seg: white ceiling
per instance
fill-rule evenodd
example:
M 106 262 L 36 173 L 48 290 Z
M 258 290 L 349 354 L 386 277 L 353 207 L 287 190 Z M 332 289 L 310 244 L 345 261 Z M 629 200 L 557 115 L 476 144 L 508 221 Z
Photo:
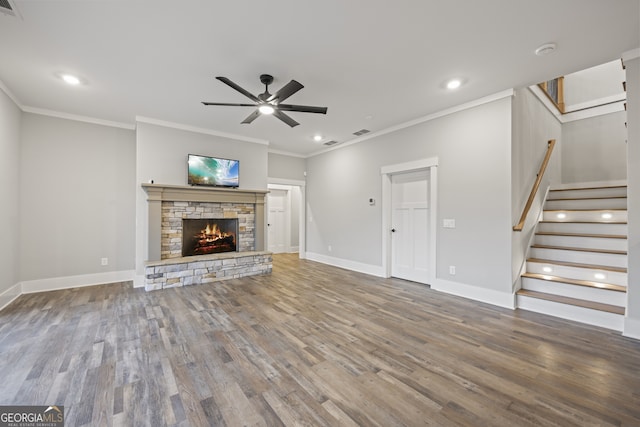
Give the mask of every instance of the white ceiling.
M 46 110 L 133 125 L 137 116 L 268 141 L 270 150 L 306 155 L 325 148 L 311 139 L 317 133 L 342 143 L 356 138 L 352 133 L 364 128 L 375 132 L 513 87 L 518 88 L 620 58 L 622 53 L 640 47 L 640 0 L 373 0 L 169 1 L 159 0 L 96 0 L 92 1 L 12 0 L 20 16 L 0 15 L 0 80 L 25 110 Z M 292 129 L 273 117 L 260 117 L 248 125 L 239 124 L 253 108 L 203 106 L 200 101 L 243 102 L 250 101 L 214 78 L 223 75 L 256 95 L 264 91 L 258 76 L 265 73 L 275 76 L 272 93 L 294 78 L 306 87 L 289 98 L 286 103 L 328 107 L 328 114 L 289 113 L 300 125 Z M 67 87 L 56 75 L 63 72 L 78 74 L 86 83 L 79 87 Z M 441 87 L 450 77 L 464 77 L 466 84 L 453 93 Z M 552 55 L 537 57 L 533 50 L 547 42 L 557 42 L 557 50 Z

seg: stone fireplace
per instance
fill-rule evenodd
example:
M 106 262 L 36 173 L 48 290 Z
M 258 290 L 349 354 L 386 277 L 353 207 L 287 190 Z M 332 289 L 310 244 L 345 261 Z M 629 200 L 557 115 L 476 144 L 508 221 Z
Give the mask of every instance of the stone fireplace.
M 153 184 L 141 184 L 148 195 L 148 260 L 145 266 L 145 290 L 151 290 L 209 282 L 271 272 L 271 253 L 265 251 L 266 221 L 264 207 L 266 191 L 182 186 L 173 186 Z

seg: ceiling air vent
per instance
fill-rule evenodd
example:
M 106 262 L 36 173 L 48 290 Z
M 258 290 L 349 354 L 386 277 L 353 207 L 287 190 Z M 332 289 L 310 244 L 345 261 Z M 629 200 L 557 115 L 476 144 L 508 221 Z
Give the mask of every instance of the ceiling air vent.
M 370 132 L 370 130 L 366 129 L 362 129 L 358 131 L 353 133 L 353 135 L 358 136 L 360 136 Z
M 0 0 L 0 12 L 9 15 L 13 16 L 17 16 L 15 7 L 10 0 Z
M 326 141 L 323 145 L 327 146 L 331 146 L 337 144 L 338 142 L 339 141 L 332 140 L 327 142 Z

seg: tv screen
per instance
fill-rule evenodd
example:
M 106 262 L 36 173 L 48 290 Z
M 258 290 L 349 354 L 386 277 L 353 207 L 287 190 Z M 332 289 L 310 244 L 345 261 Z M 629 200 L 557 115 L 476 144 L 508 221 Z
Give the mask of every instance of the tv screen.
M 231 187 L 235 188 L 239 186 L 239 161 L 198 155 L 188 154 L 188 184 L 193 185 L 212 186 Z

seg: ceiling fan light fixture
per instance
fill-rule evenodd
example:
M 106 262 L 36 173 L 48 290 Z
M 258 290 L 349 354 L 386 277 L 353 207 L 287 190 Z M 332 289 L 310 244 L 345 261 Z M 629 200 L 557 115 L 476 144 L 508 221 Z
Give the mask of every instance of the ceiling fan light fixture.
M 268 115 L 269 115 L 273 114 L 275 110 L 273 106 L 265 104 L 258 107 L 258 111 L 259 110 L 261 114 Z

